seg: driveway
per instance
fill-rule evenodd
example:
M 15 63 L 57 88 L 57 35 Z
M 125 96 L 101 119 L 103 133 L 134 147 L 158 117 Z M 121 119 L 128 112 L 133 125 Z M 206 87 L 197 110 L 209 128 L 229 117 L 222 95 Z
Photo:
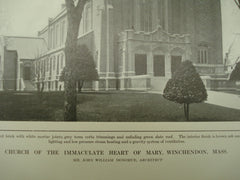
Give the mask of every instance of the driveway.
M 240 95 L 232 94 L 223 92 L 213 91 L 207 91 L 208 95 L 208 99 L 205 103 L 221 106 L 229 108 L 236 109 L 240 110 Z M 163 94 L 159 91 L 149 91 L 148 93 Z
M 208 91 L 208 101 L 207 99 L 206 103 L 222 106 L 234 109 L 239 109 L 240 111 L 240 95 L 232 94 L 221 92 L 212 91 Z

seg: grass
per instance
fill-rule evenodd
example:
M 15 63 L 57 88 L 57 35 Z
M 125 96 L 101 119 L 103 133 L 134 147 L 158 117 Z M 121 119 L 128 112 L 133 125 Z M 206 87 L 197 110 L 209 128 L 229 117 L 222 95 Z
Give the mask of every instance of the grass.
M 111 122 L 115 121 L 130 122 L 141 122 L 150 121 L 154 122 L 161 121 L 185 121 L 182 105 L 171 102 L 165 99 L 161 95 L 155 94 L 124 92 L 114 92 L 112 93 L 83 93 L 78 95 L 78 100 L 77 113 L 78 121 L 98 121 Z M 36 121 L 40 120 L 47 121 L 59 121 L 63 120 L 63 93 L 44 93 L 43 98 L 41 102 L 36 94 L 29 95 L 17 95 L 13 93 L 7 94 L 2 93 L 0 96 L 0 120 L 27 120 Z M 240 111 L 208 104 L 202 103 L 200 104 L 194 104 L 190 105 L 190 121 L 240 121 Z
M 94 120 L 95 121 L 185 121 L 183 110 L 183 106 L 169 101 L 165 99 L 160 95 L 154 94 L 138 93 L 130 93 L 126 94 L 100 94 L 102 95 L 89 94 L 79 95 L 79 102 L 83 102 L 78 105 L 78 118 L 84 121 Z M 190 120 L 195 121 L 236 121 L 240 120 L 240 111 L 217 106 L 202 103 L 200 104 L 192 104 L 190 107 Z
M 48 121 L 55 120 L 55 112 L 60 109 L 63 109 L 63 99 L 62 97 L 63 93 L 44 93 L 43 98 L 40 100 L 39 96 L 35 93 L 18 93 L 6 92 L 8 93 L 3 92 L 5 93 L 0 93 L 0 120 L 17 120 L 22 121 L 20 120 L 33 121 L 39 121 L 44 120 Z

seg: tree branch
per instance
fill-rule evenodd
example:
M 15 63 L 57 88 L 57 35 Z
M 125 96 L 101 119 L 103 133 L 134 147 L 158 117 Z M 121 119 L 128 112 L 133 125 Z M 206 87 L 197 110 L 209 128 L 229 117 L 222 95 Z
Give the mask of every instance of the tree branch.
M 78 2 L 75 8 L 76 8 L 76 10 L 79 16 L 80 15 L 81 16 L 83 14 L 81 14 L 83 11 L 85 5 L 88 0 L 78 0 Z M 80 13 L 80 14 L 79 15 L 79 13 Z
M 73 0 L 65 0 L 65 4 L 66 6 L 67 12 L 73 11 L 75 7 L 74 2 Z
M 240 10 L 240 0 L 234 0 L 234 1 Z

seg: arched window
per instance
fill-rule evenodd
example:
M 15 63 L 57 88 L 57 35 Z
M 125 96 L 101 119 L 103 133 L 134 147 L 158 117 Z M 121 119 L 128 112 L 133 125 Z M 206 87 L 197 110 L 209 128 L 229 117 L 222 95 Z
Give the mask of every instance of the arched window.
M 58 23 L 56 26 L 56 33 L 55 31 L 56 38 L 55 36 L 56 42 L 55 41 L 56 45 L 55 47 L 59 46 L 60 38 L 60 27 Z
M 152 0 L 140 0 L 140 13 L 141 31 L 149 32 L 152 31 Z
M 54 55 L 53 60 L 53 72 L 56 68 L 56 59 Z
M 165 55 L 161 54 L 161 55 L 159 54 L 157 54 L 153 56 L 153 68 L 154 76 L 165 76 Z
M 172 9 L 171 10 L 171 16 L 172 16 L 171 18 L 172 22 L 171 33 L 175 33 L 177 34 L 181 33 L 181 1 L 179 0 L 173 0 L 169 1 L 171 2 Z
M 91 3 L 88 3 L 85 8 L 85 14 L 84 12 L 85 16 L 85 18 L 84 18 L 85 20 L 84 23 L 85 21 L 84 26 L 84 31 L 85 33 L 90 31 L 92 28 L 92 12 Z
M 59 75 L 59 63 L 60 55 L 58 55 L 57 58 L 57 75 Z
M 198 63 L 203 64 L 207 64 L 208 62 L 208 47 L 205 45 L 199 45 L 198 50 Z
M 47 58 L 47 72 L 49 71 L 49 67 L 50 61 L 49 63 L 49 58 Z
M 184 50 L 180 48 L 174 48 L 171 52 L 171 73 L 173 74 L 178 68 L 183 60 L 183 58 Z
M 52 74 L 52 61 L 53 59 L 51 57 L 50 62 L 50 69 L 49 67 L 50 73 L 50 77 Z
M 147 55 L 145 54 L 135 54 L 135 75 L 146 75 L 147 73 Z

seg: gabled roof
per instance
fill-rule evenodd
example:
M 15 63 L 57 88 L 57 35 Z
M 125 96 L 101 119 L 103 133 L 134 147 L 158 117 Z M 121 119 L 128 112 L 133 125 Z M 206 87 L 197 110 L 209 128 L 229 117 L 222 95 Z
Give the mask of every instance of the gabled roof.
M 38 57 L 42 54 L 47 51 L 47 46 L 45 41 L 43 38 L 27 37 L 8 36 L 5 36 L 5 45 L 7 50 L 13 50 L 17 51 L 19 60 L 20 59 L 34 59 Z

